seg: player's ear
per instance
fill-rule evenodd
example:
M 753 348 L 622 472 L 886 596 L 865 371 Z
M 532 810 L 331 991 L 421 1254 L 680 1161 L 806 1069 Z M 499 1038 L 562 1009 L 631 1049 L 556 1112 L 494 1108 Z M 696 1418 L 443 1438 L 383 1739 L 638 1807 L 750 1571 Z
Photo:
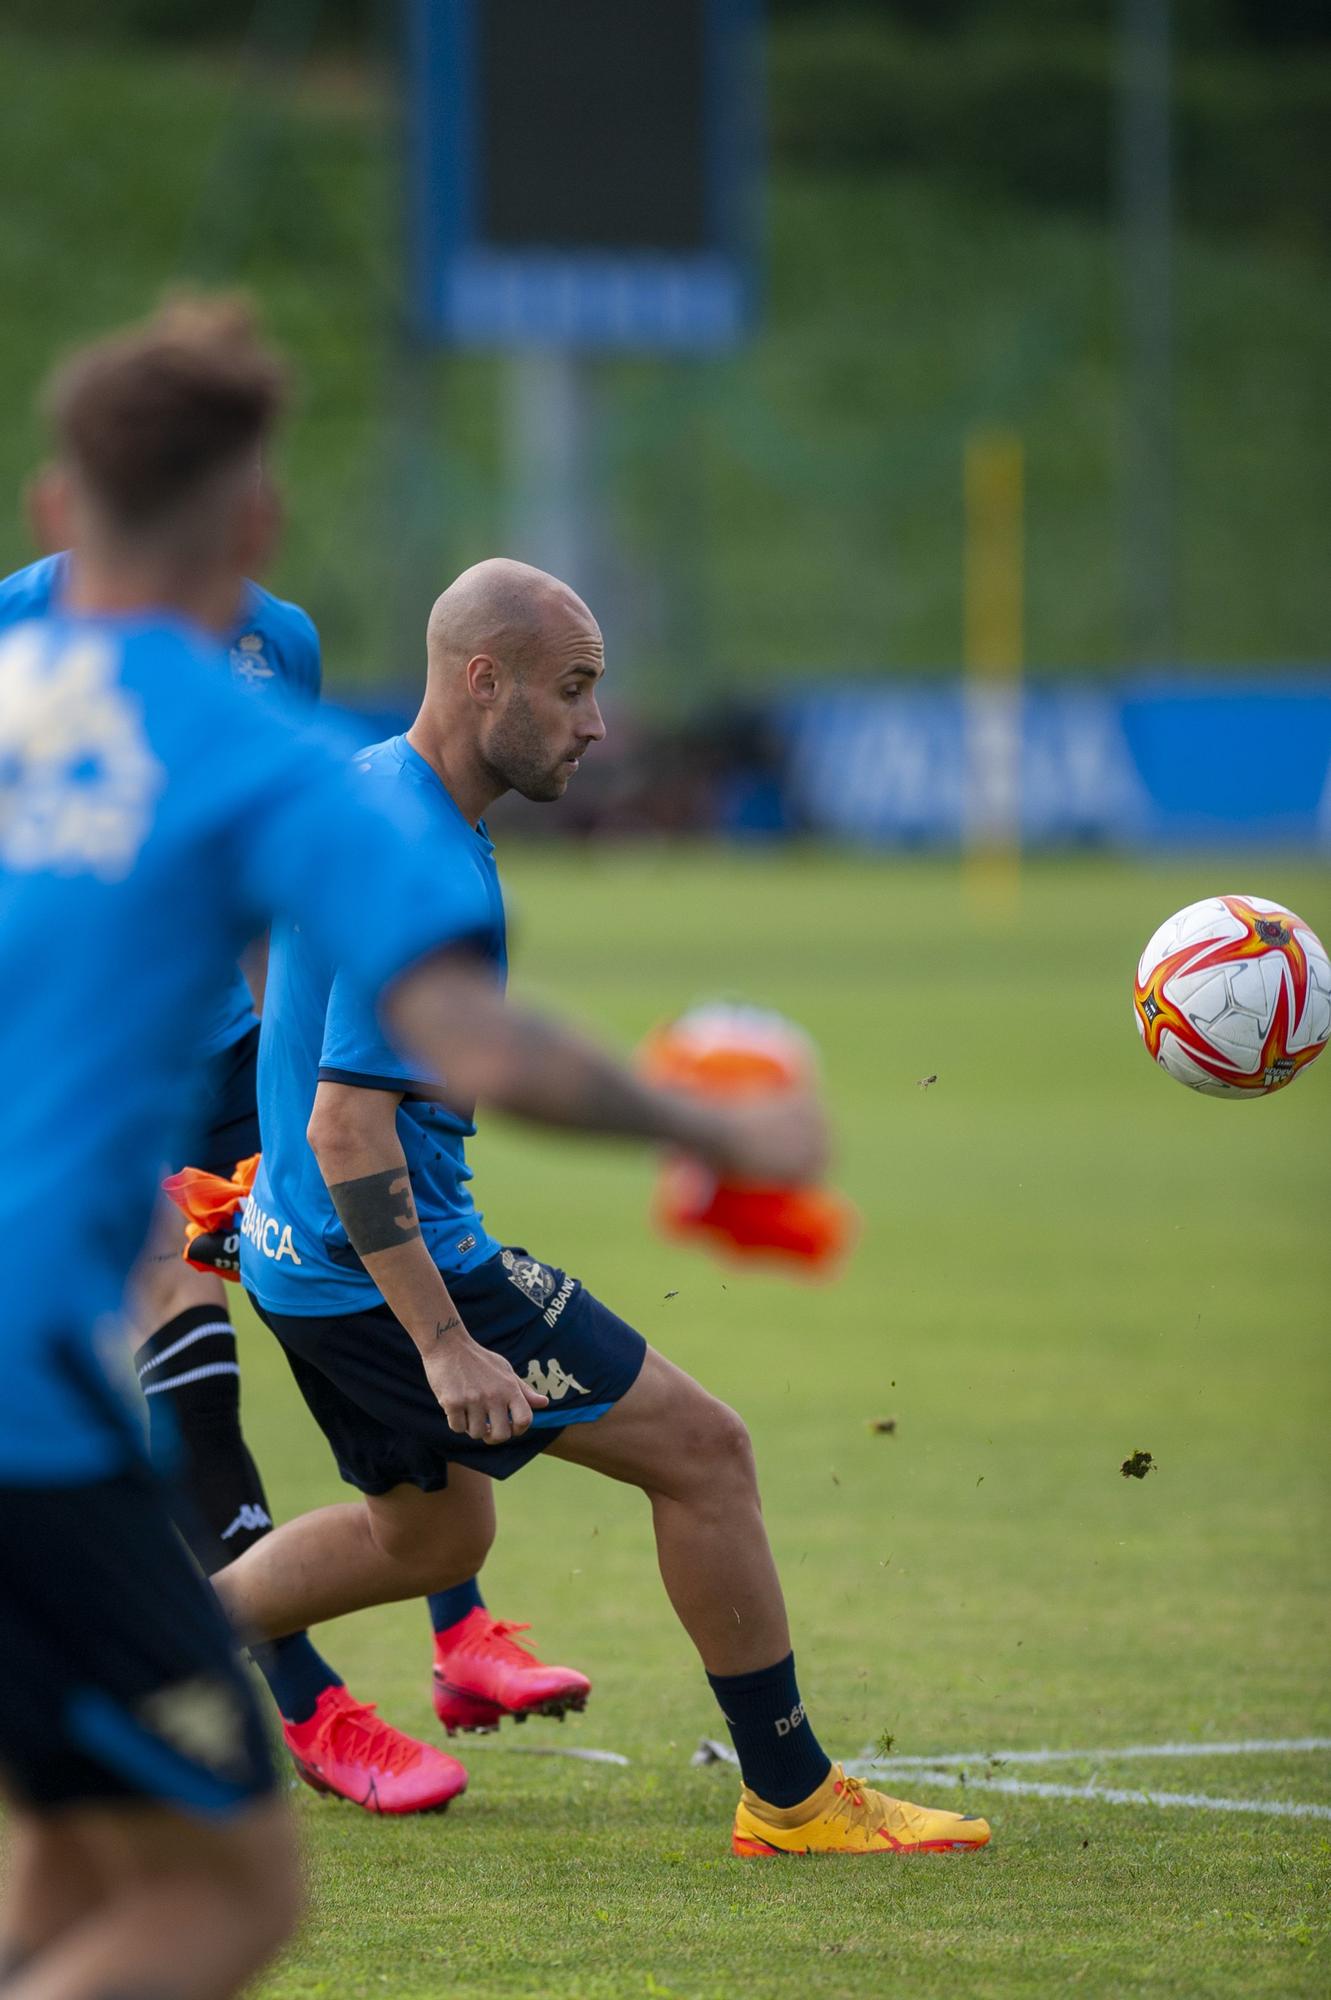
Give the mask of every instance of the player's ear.
M 72 497 L 68 475 L 57 463 L 46 463 L 31 476 L 24 489 L 24 509 L 31 535 L 41 554 L 52 554 L 69 548 L 74 541 Z
M 492 657 L 483 654 L 471 657 L 466 666 L 466 683 L 472 698 L 483 705 L 493 705 L 498 693 L 498 675 L 496 663 Z

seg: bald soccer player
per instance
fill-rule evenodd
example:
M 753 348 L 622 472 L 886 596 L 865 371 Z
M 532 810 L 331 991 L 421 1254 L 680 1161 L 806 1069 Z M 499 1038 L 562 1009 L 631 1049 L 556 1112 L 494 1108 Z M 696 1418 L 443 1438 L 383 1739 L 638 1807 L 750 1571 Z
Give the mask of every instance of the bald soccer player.
M 359 992 L 303 932 L 287 927 L 275 935 L 259 1061 L 264 1154 L 242 1246 L 242 1277 L 362 1505 L 327 1509 L 282 1526 L 215 1579 L 237 1627 L 268 1636 L 474 1574 L 493 1536 L 493 1504 L 477 1472 L 504 1479 L 544 1451 L 641 1488 L 650 1501 L 665 1589 L 698 1651 L 735 1743 L 745 1784 L 732 1835 L 738 1854 L 976 1849 L 989 1839 L 984 1820 L 916 1807 L 863 1788 L 824 1754 L 800 1699 L 781 1588 L 766 1539 L 749 1439 L 740 1418 L 658 1353 L 565 1270 L 491 1234 L 472 1199 L 464 1145 L 475 1129 L 466 1113 L 438 1101 L 451 1082 L 401 1060 Z M 404 794 L 431 814 L 439 876 L 456 894 L 455 925 L 473 953 L 477 1001 L 506 976 L 505 910 L 484 811 L 509 789 L 535 801 L 557 801 L 605 730 L 596 695 L 605 669 L 602 635 L 586 605 L 562 582 L 516 562 L 492 560 L 467 571 L 438 599 L 429 621 L 427 690 L 410 731 L 364 751 L 355 762 L 372 791 Z M 498 1405 L 470 1394 L 458 1358 L 477 1347 L 503 1361 L 509 1388 Z M 579 1110 L 599 1118 L 602 1083 L 590 1082 Z M 534 1411 L 521 1406 L 522 1389 L 542 1400 Z
M 222 1278 L 183 1260 L 183 1218 L 163 1200 L 131 1283 L 135 1364 L 148 1409 L 150 1454 L 169 1482 L 177 1526 L 206 1576 L 214 1574 L 272 1527 L 264 1483 L 241 1430 L 240 1357 Z M 401 1732 L 355 1695 L 304 1632 L 253 1653 L 281 1714 L 283 1738 L 301 1777 L 315 1788 L 378 1814 L 440 1810 L 466 1783 L 458 1761 Z M 430 1599 L 435 1710 L 447 1730 L 493 1730 L 505 1718 L 583 1707 L 591 1685 L 576 1669 L 548 1665 L 514 1642 L 512 1623 L 489 1615 L 476 1578 Z M 200 1106 L 188 1152 L 172 1162 L 229 1177 L 238 1161 L 260 1151 L 257 1101 L 258 1001 L 234 965 L 200 1021 Z M 309 615 L 247 578 L 226 641 L 225 670 L 234 686 L 262 706 L 284 695 L 313 703 L 321 680 L 319 638 Z M 0 631 L 34 619 L 55 620 L 83 599 L 85 562 L 76 546 L 30 565 L 0 583 Z M 211 892 L 198 888 L 181 918 L 190 925 L 207 924 Z M 236 1241 L 219 1234 L 210 1241 L 226 1258 Z

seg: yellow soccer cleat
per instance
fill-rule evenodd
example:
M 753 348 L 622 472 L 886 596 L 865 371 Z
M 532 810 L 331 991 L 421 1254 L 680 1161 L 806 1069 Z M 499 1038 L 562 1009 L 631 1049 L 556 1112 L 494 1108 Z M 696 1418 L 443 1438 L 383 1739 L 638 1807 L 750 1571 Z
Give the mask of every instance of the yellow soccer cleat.
M 737 1808 L 732 1838 L 733 1853 L 746 1856 L 827 1854 L 848 1855 L 938 1853 L 979 1850 L 989 1842 L 990 1828 L 984 1818 L 916 1806 L 869 1788 L 834 1764 L 820 1788 L 797 1807 L 784 1810 L 768 1806 L 746 1787 Z

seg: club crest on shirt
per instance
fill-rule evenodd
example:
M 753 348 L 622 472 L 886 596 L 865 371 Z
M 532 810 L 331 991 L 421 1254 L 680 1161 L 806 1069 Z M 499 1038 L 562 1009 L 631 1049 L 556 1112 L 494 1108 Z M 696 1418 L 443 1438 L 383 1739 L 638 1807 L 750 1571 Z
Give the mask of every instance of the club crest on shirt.
M 240 636 L 229 649 L 229 658 L 234 678 L 246 685 L 252 685 L 273 678 L 276 671 L 264 654 L 264 638 L 259 632 L 249 632 Z
M 510 1281 L 536 1306 L 543 1307 L 555 1292 L 557 1285 L 555 1274 L 540 1262 L 523 1254 L 506 1249 L 501 1254 L 501 1261 Z
M 13 872 L 91 873 L 110 883 L 125 878 L 149 833 L 165 773 L 148 744 L 140 702 L 118 684 L 116 655 L 110 643 L 98 633 L 83 634 L 51 653 L 39 626 L 26 625 L 7 638 L 0 652 L 0 860 Z

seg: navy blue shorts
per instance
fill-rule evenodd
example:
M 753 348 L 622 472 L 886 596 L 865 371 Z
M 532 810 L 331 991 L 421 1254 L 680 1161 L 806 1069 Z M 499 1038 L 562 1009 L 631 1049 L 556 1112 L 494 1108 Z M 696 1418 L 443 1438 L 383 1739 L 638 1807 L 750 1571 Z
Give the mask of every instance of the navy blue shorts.
M 382 1494 L 405 1482 L 428 1492 L 446 1487 L 449 1464 L 465 1464 L 496 1478 L 507 1478 L 549 1445 L 568 1426 L 598 1419 L 626 1394 L 639 1374 L 647 1348 L 643 1336 L 603 1305 L 575 1279 L 517 1249 L 506 1249 L 467 1274 L 445 1274 L 448 1290 L 472 1339 L 507 1358 L 518 1376 L 551 1399 L 522 1438 L 488 1446 L 451 1429 L 427 1382 L 418 1349 L 385 1305 L 339 1317 L 307 1317 L 269 1312 L 251 1295 L 256 1310 L 280 1341 L 309 1410 L 329 1441 L 343 1479 L 368 1494 Z
M 0 1488 L 0 1595 L 6 1630 L 0 1652 L 0 1766 L 15 1801 L 39 1811 L 91 1802 L 144 1801 L 188 1813 L 222 1817 L 271 1792 L 275 1781 L 262 1720 L 216 1598 L 193 1565 L 170 1521 L 159 1484 L 143 1469 L 84 1485 Z
M 256 1023 L 237 1041 L 210 1059 L 205 1077 L 198 1133 L 186 1160 L 179 1163 L 228 1177 L 236 1163 L 261 1150 L 257 1105 L 257 1070 L 260 1029 Z

